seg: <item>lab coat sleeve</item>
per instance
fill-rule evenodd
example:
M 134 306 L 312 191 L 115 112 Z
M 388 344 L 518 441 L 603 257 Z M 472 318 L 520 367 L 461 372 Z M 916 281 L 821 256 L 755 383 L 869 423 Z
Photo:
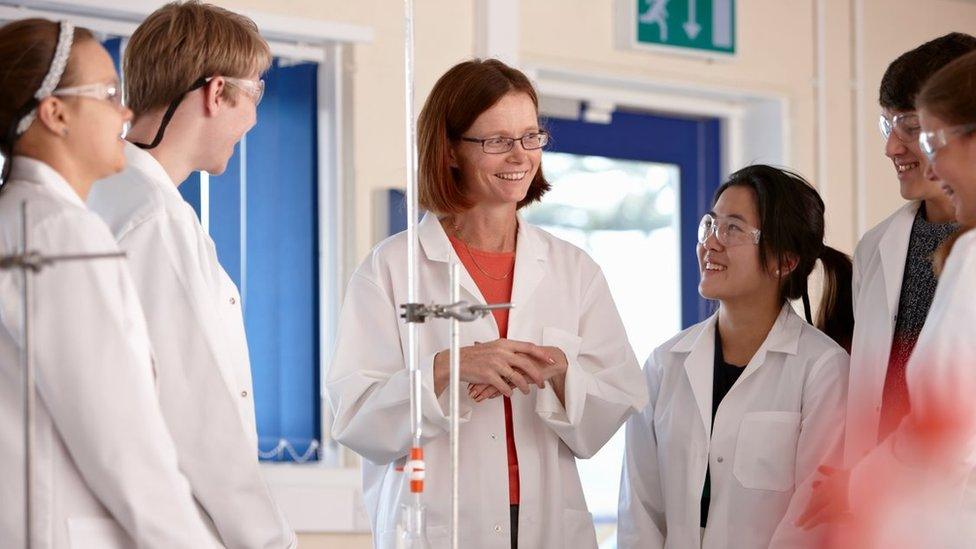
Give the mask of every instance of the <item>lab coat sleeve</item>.
M 372 276 L 359 270 L 352 276 L 341 312 L 333 360 L 328 372 L 326 386 L 329 403 L 333 416 L 332 435 L 335 440 L 376 464 L 387 464 L 407 455 L 413 443 L 411 427 L 409 377 L 401 334 L 398 310 L 393 298 Z M 423 443 L 449 433 L 449 391 L 444 391 L 440 398 L 435 394 L 433 376 L 434 354 L 419 358 L 422 382 L 421 393 Z M 460 415 L 462 424 L 470 419 L 471 407 L 462 401 Z
M 543 345 L 560 347 L 568 359 L 563 405 L 550 384 L 539 391 L 535 411 L 547 426 L 555 432 L 578 458 L 591 458 L 610 438 L 630 415 L 642 409 L 648 401 L 646 385 L 641 379 L 641 371 L 633 352 L 602 272 L 598 268 L 581 299 L 578 337 L 558 329 L 543 328 Z
M 794 525 L 806 508 L 812 494 L 812 482 L 821 477 L 816 470 L 822 465 L 840 469 L 843 458 L 843 439 L 845 423 L 849 367 L 849 356 L 839 349 L 835 352 L 824 356 L 812 370 L 805 385 L 802 399 L 801 422 L 795 464 L 795 488 L 791 502 L 784 517 L 773 536 L 770 547 L 777 548 L 803 547 L 812 549 L 827 546 L 827 527 L 822 525 L 808 532 Z
M 146 317 L 157 360 L 157 376 L 163 413 L 176 444 L 181 469 L 189 480 L 194 494 L 213 522 L 227 548 L 264 547 L 272 548 L 293 547 L 298 544 L 294 533 L 285 522 L 261 474 L 253 433 L 246 433 L 235 401 L 218 361 L 217 343 L 210 334 L 219 323 L 215 299 L 205 278 L 199 260 L 198 238 L 194 230 L 163 213 L 155 215 L 123 235 L 120 243 L 127 252 Z
M 648 403 L 641 412 L 630 417 L 626 423 L 626 444 L 619 497 L 617 543 L 620 549 L 652 549 L 664 547 L 666 531 L 663 490 L 658 456 L 657 435 L 654 424 L 655 409 L 660 389 L 662 373 L 654 352 L 645 365 L 644 374 L 650 398 Z
M 854 318 L 856 318 L 857 310 L 857 306 L 859 299 L 859 291 L 861 284 L 862 272 L 863 268 L 862 264 L 867 251 L 859 245 L 855 250 L 852 263 L 852 307 Z
M 212 541 L 196 510 L 187 481 L 179 472 L 176 452 L 159 407 L 153 382 L 151 360 L 146 349 L 132 345 L 127 336 L 133 320 L 126 315 L 123 294 L 125 270 L 120 259 L 61 262 L 35 275 L 33 335 L 37 390 L 83 479 L 140 548 L 183 548 L 212 547 Z M 104 225 L 96 226 L 97 220 L 73 216 L 51 219 L 39 225 L 33 234 L 38 249 L 62 250 L 66 253 L 99 253 L 118 249 Z M 92 238 L 103 233 L 105 238 Z

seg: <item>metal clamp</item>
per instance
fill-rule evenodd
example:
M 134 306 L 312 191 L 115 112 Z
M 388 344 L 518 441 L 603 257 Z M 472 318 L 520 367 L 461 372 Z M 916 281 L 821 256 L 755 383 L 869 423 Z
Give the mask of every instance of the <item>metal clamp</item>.
M 424 323 L 428 317 L 458 320 L 462 322 L 470 322 L 485 317 L 494 310 L 514 308 L 511 303 L 507 303 L 487 305 L 477 304 L 473 305 L 466 301 L 459 301 L 451 304 L 430 304 L 408 303 L 400 306 L 403 311 L 400 316 L 409 323 Z
M 27 270 L 37 274 L 44 268 L 59 262 L 117 258 L 126 258 L 126 252 L 115 252 L 91 254 L 43 255 L 35 251 L 29 251 L 24 253 L 5 256 L 0 256 L 0 270 L 4 270 L 17 268 Z
M 36 251 L 30 251 L 28 204 L 25 200 L 21 205 L 21 253 L 0 257 L 0 270 L 20 270 L 23 274 L 23 283 L 22 294 L 23 306 L 22 331 L 23 345 L 21 349 L 24 401 L 24 485 L 24 517 L 25 547 L 29 549 L 33 546 L 34 534 L 32 517 L 34 497 L 32 474 L 35 443 L 33 429 L 33 419 L 35 415 L 35 376 L 32 352 L 32 289 L 33 277 L 43 269 L 56 263 L 66 261 L 80 261 L 117 258 L 124 258 L 126 254 L 122 252 L 112 252 L 89 254 L 44 255 Z

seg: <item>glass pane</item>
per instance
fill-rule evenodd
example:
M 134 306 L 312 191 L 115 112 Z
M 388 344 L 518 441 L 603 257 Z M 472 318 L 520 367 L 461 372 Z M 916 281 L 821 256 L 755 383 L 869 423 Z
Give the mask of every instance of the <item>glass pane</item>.
M 677 165 L 550 152 L 545 152 L 542 160 L 546 176 L 553 186 L 542 201 L 527 208 L 523 214 L 526 220 L 585 250 L 602 268 L 638 359 L 642 363 L 654 348 L 680 330 L 680 297 L 678 202 L 681 175 Z M 599 540 L 613 544 L 615 537 L 618 491 L 624 447 L 624 431 L 622 427 L 602 450 L 590 460 L 577 460 L 586 499 L 596 523 Z

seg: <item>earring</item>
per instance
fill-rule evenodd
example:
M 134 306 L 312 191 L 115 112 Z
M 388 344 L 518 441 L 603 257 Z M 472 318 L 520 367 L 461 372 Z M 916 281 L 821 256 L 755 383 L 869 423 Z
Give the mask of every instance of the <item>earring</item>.
M 777 277 L 779 277 L 781 273 L 780 269 L 777 269 L 776 272 L 775 271 Z
M 65 137 L 68 135 L 69 131 L 67 127 L 66 127 L 62 129 L 61 135 L 64 137 Z

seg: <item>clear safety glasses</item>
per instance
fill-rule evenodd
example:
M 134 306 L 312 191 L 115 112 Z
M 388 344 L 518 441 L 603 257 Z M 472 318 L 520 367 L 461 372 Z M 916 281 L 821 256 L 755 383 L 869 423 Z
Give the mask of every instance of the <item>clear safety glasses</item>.
M 976 131 L 976 123 L 968 124 L 950 127 L 932 131 L 920 132 L 918 139 L 922 151 L 928 158 L 930 162 L 934 160 L 936 153 L 947 145 L 952 138 Z
M 747 245 L 759 245 L 761 231 L 752 227 L 735 217 L 723 217 L 706 214 L 701 219 L 698 230 L 698 243 L 704 245 L 711 234 L 715 236 L 719 243 L 726 247 L 733 247 Z
M 263 97 L 265 87 L 265 83 L 264 79 L 254 80 L 230 77 L 222 77 L 226 83 L 239 89 L 251 96 L 254 101 L 255 106 L 259 105 Z M 205 82 L 209 82 L 217 76 L 205 78 Z
M 917 113 L 903 113 L 890 118 L 883 114 L 879 118 L 879 129 L 881 134 L 886 141 L 890 136 L 893 132 L 899 140 L 906 144 L 910 144 L 918 140 L 920 129 L 919 119 Z
M 108 101 L 118 108 L 122 108 L 122 95 L 117 83 L 99 83 L 69 87 L 57 89 L 51 93 L 55 96 L 64 96 L 85 97 L 100 100 Z

